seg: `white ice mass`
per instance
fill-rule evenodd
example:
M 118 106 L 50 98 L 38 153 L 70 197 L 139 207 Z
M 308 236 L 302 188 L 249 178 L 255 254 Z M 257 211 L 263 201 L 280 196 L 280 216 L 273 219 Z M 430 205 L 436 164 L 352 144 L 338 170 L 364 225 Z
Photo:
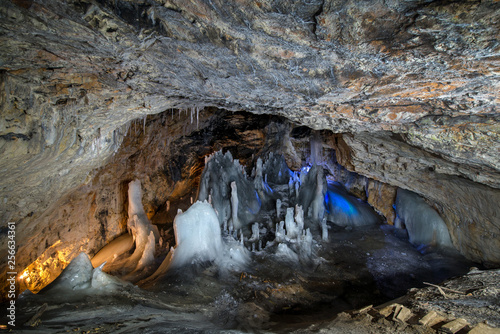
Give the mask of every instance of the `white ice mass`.
M 197 201 L 186 212 L 178 214 L 175 218 L 174 223 L 176 246 L 170 250 L 168 268 L 173 268 L 182 266 L 188 264 L 201 263 L 205 261 L 214 261 L 220 259 L 223 254 L 221 231 L 218 218 L 212 206 L 206 202 Z
M 413 245 L 431 245 L 449 248 L 453 247 L 447 227 L 445 223 L 436 211 L 430 205 L 426 203 L 422 197 L 412 192 L 402 189 L 397 190 L 396 204 L 397 224 L 400 225 L 404 224 L 408 232 L 409 240 Z
M 102 268 L 104 264 L 94 269 L 90 259 L 86 253 L 82 252 L 72 260 L 59 276 L 51 283 L 38 293 L 42 295 L 50 294 L 48 295 L 60 296 L 60 294 L 71 293 L 81 293 L 110 292 L 118 288 L 130 286 L 130 283 L 121 280 L 115 277 L 102 272 Z

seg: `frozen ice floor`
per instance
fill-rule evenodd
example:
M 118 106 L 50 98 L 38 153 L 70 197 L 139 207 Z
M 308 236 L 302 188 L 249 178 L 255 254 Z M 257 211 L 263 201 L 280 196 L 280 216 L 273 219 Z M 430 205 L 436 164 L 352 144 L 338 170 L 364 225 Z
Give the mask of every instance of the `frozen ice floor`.
M 308 264 L 293 263 L 276 255 L 276 245 L 267 247 L 254 253 L 248 269 L 238 272 L 222 272 L 209 263 L 175 269 L 153 285 L 141 287 L 128 285 L 113 291 L 98 291 L 86 289 L 64 294 L 28 295 L 18 300 L 17 324 L 27 323 L 45 302 L 48 306 L 35 327 L 26 326 L 17 328 L 19 333 L 187 333 L 284 332 L 305 328 L 311 324 L 331 320 L 337 313 L 371 304 L 379 304 L 404 294 L 409 288 L 422 286 L 423 282 L 438 283 L 447 278 L 466 273 L 473 264 L 454 254 L 439 253 L 429 249 L 422 254 L 406 240 L 396 237 L 394 228 L 387 226 L 358 227 L 354 229 L 331 226 L 328 241 L 321 242 L 316 250 L 317 260 Z

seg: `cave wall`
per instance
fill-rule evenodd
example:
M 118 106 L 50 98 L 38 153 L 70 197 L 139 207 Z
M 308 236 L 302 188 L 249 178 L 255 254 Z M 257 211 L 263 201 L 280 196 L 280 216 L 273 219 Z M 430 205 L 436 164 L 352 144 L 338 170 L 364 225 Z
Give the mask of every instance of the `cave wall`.
M 325 0 L 303 1 L 145 0 L 78 0 L 56 1 L 13 0 L 0 2 L 0 178 L 0 202 L 3 227 L 9 221 L 16 221 L 19 227 L 18 241 L 20 245 L 45 241 L 29 239 L 33 235 L 48 229 L 50 217 L 59 223 L 68 216 L 55 216 L 54 206 L 83 211 L 77 227 L 93 236 L 103 233 L 95 213 L 106 209 L 94 189 L 77 191 L 106 178 L 101 169 L 121 150 L 131 146 L 125 143 L 131 121 L 170 110 L 193 110 L 214 107 L 231 111 L 248 111 L 257 115 L 278 115 L 300 125 L 337 134 L 327 144 L 336 149 L 338 160 L 346 169 L 369 177 L 374 190 L 380 181 L 388 198 L 396 186 L 411 190 L 427 198 L 438 210 L 446 221 L 455 244 L 467 258 L 500 264 L 498 237 L 500 225 L 497 205 L 499 193 L 499 55 L 500 1 L 383 1 Z M 114 183 L 105 193 L 120 198 L 122 190 Z M 298 154 L 288 156 L 291 167 L 300 164 Z M 39 249 L 53 245 L 54 237 L 50 236 Z M 54 223 L 52 228 L 65 235 L 64 229 Z M 117 228 L 105 233 L 107 238 L 119 232 Z M 123 218 L 113 210 L 114 222 Z M 287 133 L 276 127 L 273 134 Z M 3 243 L 0 256 L 5 257 Z

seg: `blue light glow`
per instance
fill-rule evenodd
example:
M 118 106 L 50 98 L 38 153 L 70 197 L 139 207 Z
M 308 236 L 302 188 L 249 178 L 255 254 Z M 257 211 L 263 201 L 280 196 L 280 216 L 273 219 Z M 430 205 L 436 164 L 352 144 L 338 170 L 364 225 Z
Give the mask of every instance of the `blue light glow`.
M 247 206 L 247 208 L 250 213 L 255 215 L 256 214 L 259 212 L 262 204 L 262 202 L 257 192 L 258 191 L 255 191 L 255 195 L 258 203 L 258 207 L 254 208 L 252 208 L 249 206 Z
M 350 216 L 352 215 L 356 215 L 359 213 L 358 212 L 354 206 L 344 197 L 339 194 L 333 192 L 329 190 L 329 191 L 326 192 L 325 196 L 325 200 L 327 211 L 331 211 L 328 209 L 333 208 L 333 210 L 337 209 Z

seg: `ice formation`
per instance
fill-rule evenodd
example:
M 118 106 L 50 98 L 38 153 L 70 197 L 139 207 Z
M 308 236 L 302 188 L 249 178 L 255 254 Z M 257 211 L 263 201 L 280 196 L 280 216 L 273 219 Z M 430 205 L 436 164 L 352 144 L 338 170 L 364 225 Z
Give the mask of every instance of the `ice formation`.
M 219 223 L 222 227 L 225 221 L 229 221 L 233 216 L 231 209 L 232 190 L 231 183 L 235 182 L 235 191 L 237 195 L 238 203 L 235 214 L 237 222 L 233 222 L 234 229 L 237 229 L 246 226 L 255 220 L 255 216 L 259 213 L 261 206 L 261 201 L 252 181 L 248 179 L 246 173 L 237 160 L 233 160 L 232 155 L 228 152 L 224 155 L 219 151 L 206 159 L 206 165 L 201 177 L 200 186 L 198 197 L 198 201 L 206 201 L 211 195 L 212 201 L 212 205 L 217 213 Z
M 313 165 L 307 173 L 303 172 L 300 175 L 300 182 L 301 184 L 299 190 L 298 203 L 305 209 L 307 209 L 307 216 L 310 218 L 319 226 L 325 213 L 325 208 L 324 203 L 326 188 L 326 180 L 323 176 L 323 171 L 321 166 Z
M 244 167 L 228 153 L 217 152 L 205 158 L 205 168 L 202 174 L 197 201 L 186 211 L 179 210 L 173 224 L 176 242 L 156 271 L 143 282 L 154 282 L 172 269 L 179 269 L 186 266 L 212 264 L 221 270 L 244 271 L 253 256 L 272 253 L 276 260 L 298 265 L 315 263 L 317 250 L 321 243 L 329 241 L 328 220 L 343 226 L 358 226 L 377 222 L 377 216 L 353 197 L 327 183 L 322 167 L 318 165 L 306 166 L 299 172 L 290 171 L 282 155 L 269 154 L 266 160 L 258 158 L 251 176 L 247 175 Z M 142 272 L 152 270 L 155 260 L 156 230 L 147 217 L 142 206 L 142 193 L 140 181 L 136 180 L 129 183 L 129 216 L 128 227 L 134 239 L 135 250 L 131 256 L 122 256 L 115 262 L 116 253 L 111 261 L 114 269 L 120 265 L 120 272 L 133 281 L 137 281 L 146 277 Z M 125 248 L 125 242 L 117 243 L 106 252 L 108 256 L 117 247 Z M 106 261 L 105 256 L 99 256 L 99 262 Z
M 153 264 L 154 263 L 155 243 L 155 237 L 153 231 L 150 231 L 150 233 L 148 237 L 148 240 L 144 248 L 144 250 L 137 266 L 137 269 L 142 269 Z
M 142 190 L 140 180 L 134 180 L 129 183 L 128 195 L 129 199 L 129 211 L 128 209 L 129 218 L 127 224 L 128 230 L 132 233 L 135 243 L 135 250 L 130 258 L 129 263 L 136 264 L 141 268 L 152 263 L 153 259 L 151 254 L 154 254 L 155 248 L 155 242 L 150 239 L 150 235 L 154 235 L 153 239 L 157 239 L 158 231 L 148 219 L 142 205 Z
M 290 171 L 282 155 L 271 154 L 264 160 L 258 158 L 252 173 L 253 179 L 248 176 L 237 160 L 233 160 L 231 154 L 218 152 L 206 158 L 206 165 L 201 179 L 198 199 L 203 201 L 210 198 L 220 224 L 227 235 L 238 241 L 250 250 L 262 250 L 262 238 L 259 234 L 259 226 L 255 221 L 267 221 L 263 225 L 274 233 L 274 241 L 264 247 L 279 247 L 281 255 L 288 254 L 294 259 L 293 252 L 302 263 L 311 260 L 315 243 L 329 241 L 327 220 L 342 226 L 358 226 L 376 224 L 380 219 L 367 204 L 363 204 L 340 187 L 327 184 L 322 167 L 318 165 L 306 166 L 299 173 Z M 318 235 L 316 242 L 312 235 Z M 241 228 L 246 237 L 242 236 Z M 271 216 L 275 221 L 269 220 Z M 275 209 L 275 215 L 271 213 Z
M 231 217 L 233 226 L 237 229 L 241 228 L 242 227 L 238 219 L 238 198 L 236 182 L 234 181 L 232 182 L 231 183 Z
M 129 283 L 123 281 L 117 278 L 102 272 L 102 268 L 105 263 L 94 269 L 89 257 L 86 253 L 82 252 L 70 262 L 70 263 L 54 281 L 39 292 L 39 294 L 51 294 L 58 295 L 60 294 L 78 290 L 83 292 L 87 292 L 90 290 L 102 290 L 100 291 L 108 292 L 119 287 L 129 286 Z
M 334 182 L 329 182 L 325 196 L 325 202 L 328 220 L 334 222 L 336 225 L 350 227 L 373 225 L 379 222 L 379 218 L 370 206 L 351 195 L 339 184 Z
M 287 238 L 292 239 L 297 238 L 297 237 L 299 233 L 299 228 L 297 224 L 294 220 L 294 209 L 292 208 L 287 208 L 287 211 L 285 219 L 286 230 L 286 234 Z
M 201 263 L 205 261 L 214 261 L 221 258 L 223 253 L 221 231 L 218 218 L 212 206 L 207 202 L 202 202 L 198 201 L 189 208 L 186 212 L 178 214 L 175 218 L 174 223 L 174 227 L 176 246 L 170 250 L 168 267 L 171 268 L 179 267 L 188 264 Z
M 397 219 L 404 224 L 408 232 L 409 240 L 413 245 L 430 245 L 451 248 L 453 247 L 447 226 L 437 212 L 418 195 L 412 192 L 402 189 L 398 189 L 396 200 L 396 209 Z
M 43 289 L 42 289 L 40 293 L 57 290 L 75 290 L 86 289 L 90 287 L 91 283 L 93 266 L 87 254 L 82 252 L 72 260 L 68 266 L 63 271 L 55 280 Z
M 231 235 L 223 239 L 218 218 L 214 209 L 207 201 L 197 201 L 185 212 L 179 211 L 174 220 L 174 228 L 176 244 L 172 249 L 161 265 L 157 270 L 147 281 L 152 281 L 173 269 L 177 269 L 187 265 L 195 265 L 210 262 L 216 264 L 220 269 L 239 270 L 245 266 L 250 258 L 247 249 L 243 246 L 241 241 L 238 241 Z

